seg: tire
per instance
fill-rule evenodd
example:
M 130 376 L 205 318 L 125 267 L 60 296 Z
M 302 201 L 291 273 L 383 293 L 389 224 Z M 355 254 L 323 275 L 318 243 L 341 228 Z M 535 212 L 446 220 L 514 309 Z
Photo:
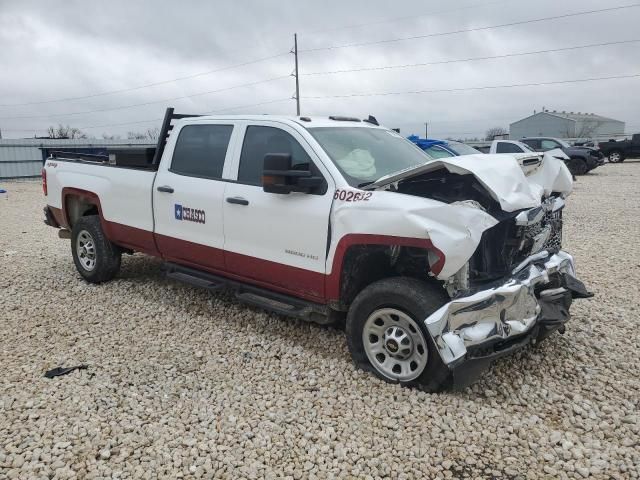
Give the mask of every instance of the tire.
M 588 169 L 586 162 L 581 158 L 577 157 L 573 157 L 567 161 L 567 166 L 570 171 L 573 175 L 583 175 L 587 173 Z
M 450 300 L 443 289 L 438 285 L 431 285 L 418 279 L 406 277 L 394 277 L 378 281 L 370 285 L 360 292 L 351 305 L 346 318 L 346 331 L 348 347 L 356 366 L 364 370 L 372 372 L 380 378 L 390 383 L 398 383 L 404 386 L 415 387 L 428 392 L 437 392 L 449 386 L 451 378 L 451 371 L 442 361 L 433 341 L 424 323 L 424 319 Z M 394 352 L 407 358 L 393 357 Z M 409 343 L 405 345 L 405 338 L 409 338 Z M 395 368 L 400 364 L 399 371 Z
M 119 248 L 108 240 L 104 234 L 98 216 L 93 215 L 80 218 L 73 227 L 71 238 L 71 247 L 74 263 L 81 276 L 90 283 L 101 283 L 113 279 L 119 271 L 121 263 L 121 252 Z
M 608 161 L 611 163 L 620 163 L 624 161 L 625 159 L 624 154 L 619 150 L 613 150 L 609 152 L 608 157 Z

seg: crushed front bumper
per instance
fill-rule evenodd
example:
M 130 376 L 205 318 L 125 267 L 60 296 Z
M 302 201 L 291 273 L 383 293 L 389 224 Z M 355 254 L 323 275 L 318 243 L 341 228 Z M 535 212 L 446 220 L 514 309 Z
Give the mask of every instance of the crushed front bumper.
M 555 330 L 561 328 L 569 318 L 569 308 L 573 298 L 584 298 L 592 296 L 575 276 L 573 258 L 563 251 L 553 254 L 543 251 L 529 257 L 513 270 L 510 277 L 494 284 L 488 288 L 463 297 L 453 299 L 427 318 L 425 324 L 433 339 L 443 362 L 453 370 L 454 386 L 464 386 L 472 382 L 492 360 L 545 337 Z

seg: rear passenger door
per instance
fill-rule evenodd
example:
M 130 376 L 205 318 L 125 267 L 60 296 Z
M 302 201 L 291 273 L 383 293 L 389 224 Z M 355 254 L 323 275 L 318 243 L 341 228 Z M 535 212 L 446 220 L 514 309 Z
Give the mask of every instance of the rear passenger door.
M 236 181 L 228 184 L 224 205 L 225 239 L 225 263 L 228 271 L 261 285 L 311 299 L 321 300 L 324 296 L 324 282 L 330 211 L 335 187 L 332 179 L 304 138 L 294 129 L 284 124 L 264 121 L 247 124 L 239 158 L 234 170 Z M 284 153 L 292 155 L 292 169 L 312 171 L 314 175 L 324 177 L 326 185 L 314 193 L 301 193 L 277 194 L 264 192 L 261 181 L 263 172 L 264 156 L 268 153 Z
M 216 271 L 224 270 L 224 258 L 223 254 L 224 236 L 222 206 L 226 186 L 225 175 L 230 164 L 227 160 L 233 153 L 234 125 L 230 122 L 204 121 L 200 123 L 182 126 L 169 140 L 165 154 L 170 157 L 162 160 L 153 189 L 153 199 L 155 227 L 155 236 L 158 248 L 164 259 L 191 266 Z

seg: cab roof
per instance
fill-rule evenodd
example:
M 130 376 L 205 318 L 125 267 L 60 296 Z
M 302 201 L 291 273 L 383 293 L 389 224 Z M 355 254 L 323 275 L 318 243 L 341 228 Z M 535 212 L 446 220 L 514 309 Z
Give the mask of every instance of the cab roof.
M 270 120 L 279 121 L 285 123 L 294 123 L 302 126 L 306 128 L 321 127 L 354 127 L 377 128 L 385 128 L 378 125 L 374 117 L 363 119 L 356 117 L 336 116 L 297 116 L 275 115 L 247 115 L 236 114 L 232 115 L 206 115 L 194 117 L 190 117 L 187 121 L 202 120 L 234 120 L 261 121 Z

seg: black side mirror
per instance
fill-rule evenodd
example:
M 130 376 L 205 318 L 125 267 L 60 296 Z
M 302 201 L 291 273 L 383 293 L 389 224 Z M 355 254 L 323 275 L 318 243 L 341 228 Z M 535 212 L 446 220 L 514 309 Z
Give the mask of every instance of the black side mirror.
M 308 170 L 292 170 L 291 154 L 271 153 L 264 156 L 264 166 L 262 180 L 263 190 L 268 193 L 287 194 L 293 192 L 312 193 L 324 184 L 324 179 L 319 176 L 315 176 Z

